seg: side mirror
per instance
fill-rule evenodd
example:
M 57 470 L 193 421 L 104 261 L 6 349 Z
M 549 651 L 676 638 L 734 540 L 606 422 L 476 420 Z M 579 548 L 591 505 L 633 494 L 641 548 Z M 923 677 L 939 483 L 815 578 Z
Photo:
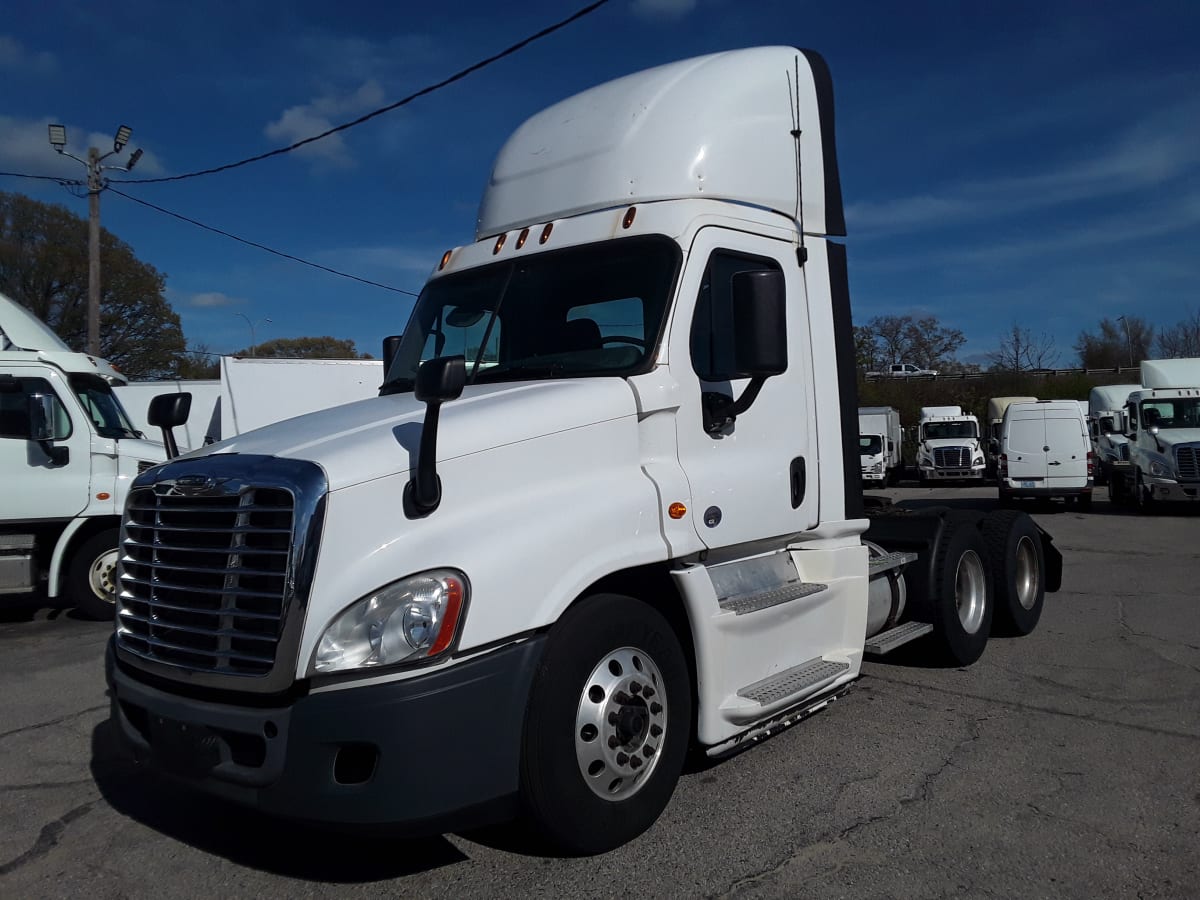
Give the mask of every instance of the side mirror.
M 402 339 L 403 335 L 391 335 L 384 338 L 382 344 L 382 350 L 383 370 L 385 374 L 390 370 L 398 352 Z
M 168 460 L 180 454 L 172 430 L 176 426 L 184 425 L 189 417 L 192 398 L 191 392 L 162 393 L 151 399 L 146 420 L 151 427 L 160 427 Z
M 736 273 L 732 278 L 734 345 L 735 365 L 741 377 L 763 378 L 781 374 L 788 368 L 787 349 L 786 287 L 783 273 L 775 270 L 759 270 Z
M 429 515 L 441 504 L 441 482 L 436 470 L 437 436 L 441 403 L 459 398 L 466 383 L 465 356 L 433 358 L 422 363 L 418 369 L 414 387 L 414 397 L 427 405 L 421 436 L 415 477 L 406 484 L 403 495 L 404 510 L 408 518 L 419 518 Z
M 888 452 L 893 452 L 895 449 L 895 444 L 893 440 L 889 439 L 887 444 L 888 448 Z
M 1114 420 L 1113 416 L 1100 417 L 1098 424 L 1100 433 L 1107 435 L 1113 433 L 1115 429 Z
M 54 446 L 53 441 L 57 439 L 55 398 L 53 395 L 36 393 L 29 397 L 30 440 L 38 442 L 53 465 L 67 465 L 70 457 L 68 447 Z

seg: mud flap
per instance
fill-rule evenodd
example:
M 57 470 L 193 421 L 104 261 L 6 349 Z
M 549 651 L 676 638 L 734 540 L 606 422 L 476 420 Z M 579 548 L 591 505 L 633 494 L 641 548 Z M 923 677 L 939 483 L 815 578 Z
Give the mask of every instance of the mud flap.
M 1061 588 L 1063 564 L 1063 556 L 1054 545 L 1052 536 L 1039 526 L 1036 526 L 1041 537 L 1044 561 L 1046 570 L 1045 589 L 1047 593 L 1056 592 Z

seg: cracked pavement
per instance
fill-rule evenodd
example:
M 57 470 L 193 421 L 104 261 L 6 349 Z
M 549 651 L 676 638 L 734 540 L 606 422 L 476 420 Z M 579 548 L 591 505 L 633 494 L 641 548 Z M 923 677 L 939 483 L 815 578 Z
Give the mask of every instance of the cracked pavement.
M 1191 897 L 1200 895 L 1200 620 L 1196 607 L 1200 569 L 1200 514 L 1134 517 L 1098 499 L 1092 513 L 1032 510 L 1065 554 L 1064 590 L 1049 597 L 1038 631 L 1024 639 L 993 639 L 980 662 L 968 669 L 923 667 L 919 645 L 867 666 L 854 689 L 819 714 L 731 759 L 687 772 L 662 819 L 642 838 L 601 858 L 569 859 L 539 857 L 513 828 L 409 841 L 331 833 L 265 818 L 142 776 L 114 752 L 103 682 L 103 646 L 111 626 L 81 621 L 32 597 L 0 606 L 0 815 L 0 896 L 11 897 L 375 896 L 722 897 L 918 898 L 949 897 Z M 899 502 L 989 506 L 995 489 L 905 488 L 888 491 Z M 413 757 L 434 774 L 438 760 Z

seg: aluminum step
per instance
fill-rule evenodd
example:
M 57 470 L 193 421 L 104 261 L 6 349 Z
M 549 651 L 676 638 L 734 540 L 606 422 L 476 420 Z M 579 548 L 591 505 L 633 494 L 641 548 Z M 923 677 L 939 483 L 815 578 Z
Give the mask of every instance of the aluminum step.
M 795 581 L 774 589 L 724 598 L 719 601 L 719 607 L 723 611 L 741 615 L 757 611 L 816 594 L 828 589 L 826 584 Z
M 738 691 L 738 696 L 755 702 L 762 706 L 767 706 L 834 679 L 851 668 L 848 663 L 832 661 L 816 658 L 776 674 L 747 686 Z
M 864 647 L 866 653 L 873 655 L 883 655 L 909 642 L 933 632 L 933 625 L 929 623 L 910 621 L 878 634 L 867 641 Z
M 918 554 L 910 552 L 896 551 L 887 553 L 881 556 L 870 558 L 869 563 L 869 575 L 874 576 L 900 567 L 918 560 Z

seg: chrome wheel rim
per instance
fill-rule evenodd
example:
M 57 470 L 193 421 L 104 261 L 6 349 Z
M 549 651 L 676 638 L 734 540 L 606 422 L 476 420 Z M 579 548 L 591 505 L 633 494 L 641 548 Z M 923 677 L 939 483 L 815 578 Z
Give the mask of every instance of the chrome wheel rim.
M 960 623 L 966 634 L 974 634 L 978 632 L 983 621 L 986 601 L 986 580 L 984 566 L 978 554 L 972 550 L 967 550 L 959 559 L 955 579 L 955 599 Z
M 1019 604 L 1026 610 L 1032 610 L 1036 602 L 1039 579 L 1039 566 L 1036 550 L 1030 537 L 1022 536 L 1018 542 L 1016 550 L 1016 587 Z
M 96 558 L 89 569 L 88 584 L 93 594 L 98 598 L 109 603 L 115 603 L 115 575 L 118 556 L 117 550 L 113 549 L 105 552 Z
M 585 783 L 593 793 L 605 800 L 616 801 L 630 798 L 648 783 L 661 755 L 661 749 L 667 737 L 667 701 L 660 670 L 649 655 L 636 648 L 624 647 L 606 654 L 595 667 L 585 683 L 579 700 L 575 725 L 575 746 L 578 766 Z

